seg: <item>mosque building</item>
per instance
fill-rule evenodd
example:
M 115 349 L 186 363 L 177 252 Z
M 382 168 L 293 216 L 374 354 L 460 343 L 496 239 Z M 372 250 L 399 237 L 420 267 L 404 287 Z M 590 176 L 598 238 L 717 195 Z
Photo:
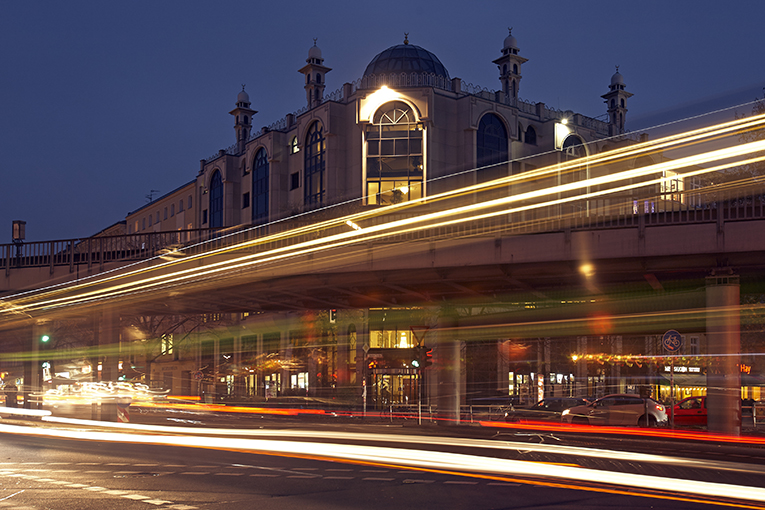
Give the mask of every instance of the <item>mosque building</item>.
M 619 143 L 615 136 L 624 135 L 629 93 L 618 70 L 611 79 L 608 92 L 602 96 L 607 103 L 606 121 L 521 100 L 522 66 L 529 60 L 521 56 L 517 39 L 509 34 L 493 64 L 497 65 L 501 89 L 495 92 L 470 85 L 451 75 L 435 54 L 407 40 L 372 57 L 362 77 L 330 93 L 325 92 L 329 68 L 315 40 L 300 71 L 304 78 L 306 106 L 267 127 L 253 129 L 256 111 L 246 90 L 239 91 L 233 110 L 235 143 L 201 162 L 196 179 L 126 216 L 128 233 L 263 224 L 324 206 L 356 200 L 364 207 L 375 207 L 415 199 L 467 185 L 517 173 L 602 150 L 606 144 Z
M 633 139 L 625 130 L 629 93 L 617 68 L 603 97 L 607 106 L 602 120 L 520 99 L 523 67 L 529 60 L 521 55 L 518 40 L 509 33 L 494 63 L 501 86 L 496 92 L 473 86 L 451 75 L 436 55 L 406 39 L 372 57 L 362 76 L 332 92 L 326 90 L 330 68 L 315 40 L 299 73 L 303 75 L 306 98 L 305 107 L 260 130 L 253 127 L 257 107 L 243 87 L 233 106 L 234 144 L 201 161 L 196 177 L 160 198 L 128 214 L 126 224 L 127 234 L 262 225 L 298 214 L 341 203 L 363 208 L 374 208 L 417 199 L 606 150 Z M 397 367 L 366 367 L 368 351 L 384 354 L 416 344 L 410 315 L 398 310 L 341 311 L 340 316 L 326 317 L 313 310 L 311 320 L 342 327 L 341 337 L 303 357 L 300 336 L 322 336 L 321 332 L 311 332 L 305 315 L 295 311 L 243 315 L 227 333 L 216 333 L 214 342 L 184 355 L 171 348 L 172 336 L 163 338 L 163 354 L 152 364 L 151 377 L 176 393 L 241 394 L 265 398 L 296 394 L 321 395 L 336 387 L 345 387 L 357 396 L 364 380 L 370 392 L 370 405 L 412 402 L 419 393 L 420 370 Z M 510 380 L 510 388 L 532 387 L 532 379 L 520 375 Z M 288 367 L 273 366 L 274 360 L 287 353 L 294 358 Z M 468 355 L 496 361 L 498 341 L 493 342 L 494 355 Z M 239 368 L 227 372 L 222 358 Z M 200 369 L 204 365 L 215 379 L 213 383 Z M 487 370 L 498 375 L 501 366 Z M 492 381 L 494 389 L 503 382 Z

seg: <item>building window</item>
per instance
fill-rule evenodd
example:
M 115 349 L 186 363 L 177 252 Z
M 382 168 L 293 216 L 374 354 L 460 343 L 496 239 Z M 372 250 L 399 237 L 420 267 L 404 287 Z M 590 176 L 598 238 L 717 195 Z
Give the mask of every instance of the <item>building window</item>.
M 300 184 L 299 173 L 300 172 L 294 172 L 296 173 L 292 173 L 290 177 L 291 181 L 290 186 L 290 190 L 293 190 L 298 188 Z
M 216 170 L 212 177 L 210 185 L 210 204 L 209 208 L 210 212 L 210 228 L 223 227 L 223 188 L 222 177 L 220 171 Z
M 476 144 L 477 154 L 477 164 L 479 175 L 478 183 L 506 176 L 507 165 L 499 165 L 508 161 L 508 144 L 507 131 L 501 120 L 495 114 L 487 114 L 482 117 L 478 127 Z
M 156 213 L 156 223 L 159 223 L 160 221 L 160 213 L 158 210 Z
M 190 209 L 191 209 L 192 205 L 192 197 L 190 194 L 188 197 L 188 203 L 187 208 Z
M 206 209 L 202 211 L 202 224 L 207 224 L 208 220 L 208 212 Z
M 372 122 L 366 129 L 367 156 L 366 161 L 366 191 L 368 204 L 386 205 L 421 198 L 424 172 L 423 145 L 423 129 L 411 107 L 404 102 L 394 101 L 384 105 L 376 112 Z
M 142 230 L 145 230 L 146 228 L 146 219 L 145 217 L 142 221 Z
M 164 209 L 164 218 L 162 219 L 167 220 L 168 218 L 168 209 L 166 206 Z
M 151 215 L 149 215 L 148 220 L 148 226 L 151 227 L 152 225 L 153 216 Z
M 248 208 L 250 205 L 250 194 L 251 193 L 247 192 L 242 195 L 242 208 Z
M 525 133 L 524 142 L 528 144 L 536 145 L 537 142 L 536 139 L 537 138 L 535 128 L 534 130 L 533 126 L 529 126 L 526 131 Z
M 269 163 L 266 150 L 261 148 L 256 154 L 253 164 L 252 189 L 252 220 L 256 223 L 261 223 L 268 220 L 269 194 Z
M 175 213 L 175 204 L 171 204 L 170 209 L 170 216 L 173 217 L 174 217 Z
M 179 207 L 178 209 L 179 213 L 183 211 L 184 211 L 184 202 L 182 198 L 179 202 Z
M 323 203 L 324 201 L 326 189 L 325 174 L 326 170 L 325 165 L 325 156 L 326 144 L 323 132 L 323 127 L 319 122 L 315 122 L 310 128 L 307 133 L 305 146 L 306 150 L 305 156 L 304 179 L 305 183 L 304 190 L 304 197 L 305 205 L 311 206 Z
M 300 150 L 298 143 L 298 139 L 295 135 L 292 139 L 290 146 L 290 152 L 291 154 L 295 154 L 299 152 Z

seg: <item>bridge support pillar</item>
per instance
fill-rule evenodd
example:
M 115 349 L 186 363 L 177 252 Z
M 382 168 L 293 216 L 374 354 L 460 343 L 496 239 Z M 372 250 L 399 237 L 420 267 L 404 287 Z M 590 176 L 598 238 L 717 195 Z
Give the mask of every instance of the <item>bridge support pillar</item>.
M 739 435 L 741 428 L 740 327 L 740 299 L 739 276 L 731 274 L 706 277 L 706 325 L 708 348 L 710 359 L 707 372 L 707 389 L 708 431 L 734 435 Z
M 117 381 L 119 376 L 120 340 L 119 315 L 111 306 L 106 306 L 101 310 L 96 331 L 99 357 L 98 360 L 101 370 L 96 376 L 97 380 L 105 382 L 113 381 Z
M 430 373 L 436 385 L 435 389 L 438 415 L 440 424 L 458 424 L 460 420 L 461 386 L 461 342 L 450 329 L 457 325 L 457 319 L 453 309 L 444 306 L 439 313 L 435 335 L 435 349 L 433 350 L 434 366 Z

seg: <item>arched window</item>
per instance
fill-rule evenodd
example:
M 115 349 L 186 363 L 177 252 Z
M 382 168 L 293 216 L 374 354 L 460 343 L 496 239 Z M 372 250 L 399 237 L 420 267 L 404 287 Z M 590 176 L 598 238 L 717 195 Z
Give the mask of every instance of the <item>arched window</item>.
M 366 161 L 366 188 L 368 204 L 386 205 L 421 198 L 424 172 L 423 147 L 423 127 L 418 121 L 412 108 L 404 102 L 394 101 L 381 106 L 374 115 L 373 122 L 366 127 L 367 156 Z
M 536 145 L 537 141 L 536 138 L 537 140 L 536 132 L 533 126 L 529 126 L 526 131 L 525 133 L 524 142 L 528 144 Z
M 252 181 L 252 217 L 253 223 L 262 223 L 268 221 L 269 203 L 269 163 L 266 150 L 262 147 L 256 154 L 253 164 Z
M 220 173 L 217 169 L 213 175 L 210 185 L 210 227 L 214 228 L 223 226 L 223 187 L 222 178 Z
M 316 81 L 317 83 L 321 83 L 321 76 L 318 72 L 316 75 Z
M 622 108 L 625 107 L 625 102 L 623 98 L 620 100 L 620 104 Z
M 565 160 L 567 161 L 580 158 L 586 156 L 586 151 L 582 139 L 577 136 L 571 135 L 565 139 L 562 148 L 562 150 L 565 156 Z
M 306 136 L 305 150 L 304 191 L 304 195 L 305 205 L 309 206 L 323 203 L 325 199 L 326 187 L 325 151 L 326 147 L 325 139 L 323 133 L 323 126 L 317 122 L 310 127 Z
M 494 166 L 492 169 L 483 169 L 479 172 L 483 175 L 479 180 L 480 182 L 505 175 L 504 171 L 506 167 L 501 169 L 498 164 L 508 162 L 508 141 L 506 128 L 501 120 L 494 114 L 487 114 L 482 117 L 479 123 L 476 145 L 477 153 L 477 166 L 480 167 Z
M 523 140 L 524 130 L 522 124 L 521 125 L 519 122 L 518 127 L 517 137 L 520 142 L 521 141 Z
M 514 74 L 518 74 L 518 68 L 517 64 L 514 64 L 513 67 L 513 72 Z
M 507 65 L 505 64 L 504 63 L 502 71 L 503 75 L 507 74 Z

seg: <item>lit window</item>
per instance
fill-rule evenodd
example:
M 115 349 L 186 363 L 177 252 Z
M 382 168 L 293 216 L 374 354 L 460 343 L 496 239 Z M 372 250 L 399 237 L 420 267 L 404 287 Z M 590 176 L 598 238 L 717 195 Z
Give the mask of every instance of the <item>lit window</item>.
M 300 150 L 298 143 L 298 139 L 296 135 L 294 138 L 293 136 L 290 146 L 290 150 L 291 154 L 295 154 L 299 152 Z
M 367 190 L 367 199 L 369 204 L 387 205 L 421 198 L 424 172 L 423 147 L 423 127 L 418 122 L 412 109 L 406 103 L 395 101 L 382 106 L 375 115 L 373 121 L 366 130 L 367 156 L 366 160 Z
M 254 223 L 261 223 L 267 221 L 268 217 L 269 197 L 269 163 L 266 150 L 261 148 L 257 153 L 253 162 L 252 191 L 252 219 Z
M 320 123 L 316 122 L 310 127 L 306 136 L 306 151 L 305 156 L 304 179 L 305 183 L 304 190 L 304 198 L 306 206 L 317 205 L 323 203 L 325 194 L 326 178 L 325 156 L 326 144 L 323 132 L 323 128 Z

